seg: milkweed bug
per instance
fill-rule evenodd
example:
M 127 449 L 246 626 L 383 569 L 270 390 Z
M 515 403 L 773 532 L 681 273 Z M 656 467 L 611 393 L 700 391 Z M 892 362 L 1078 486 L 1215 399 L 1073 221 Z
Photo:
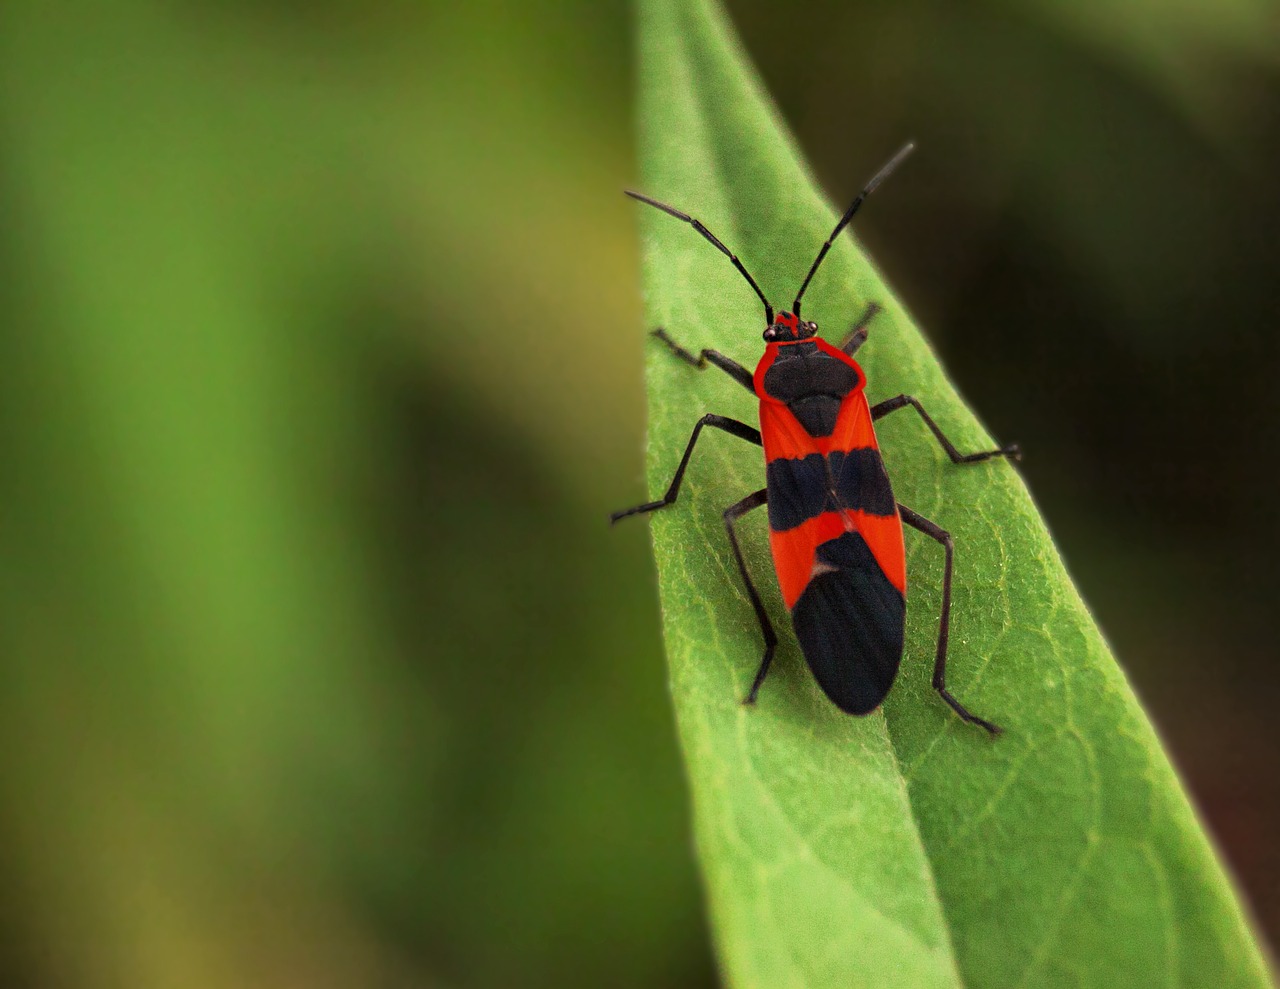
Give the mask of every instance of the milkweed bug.
M 696 218 L 631 190 L 626 194 L 688 224 L 728 258 L 757 294 L 765 309 L 765 353 L 753 373 L 716 350 L 705 349 L 695 356 L 660 329 L 653 332 L 678 358 L 701 370 L 712 363 L 758 397 L 760 429 L 718 414 L 705 414 L 696 424 L 668 489 L 663 498 L 611 514 L 611 521 L 663 508 L 675 502 L 699 434 L 708 425 L 764 448 L 766 485 L 723 511 L 728 538 L 764 637 L 764 655 L 744 703 L 753 703 L 768 672 L 778 638 L 747 569 L 735 531 L 736 521 L 766 503 L 775 571 L 801 649 L 818 684 L 837 707 L 853 715 L 867 715 L 883 702 L 896 677 L 903 653 L 906 588 L 903 522 L 939 542 L 945 551 L 939 635 L 931 685 L 963 720 L 999 735 L 1000 727 L 968 711 L 947 689 L 946 676 L 954 544 L 949 532 L 894 499 L 872 423 L 895 411 L 913 407 L 954 464 L 973 464 L 995 457 L 1020 458 L 1018 445 L 961 455 L 914 396 L 902 394 L 871 406 L 865 396 L 866 377 L 852 356 L 867 339 L 869 324 L 881 307 L 871 302 L 839 348 L 817 336 L 818 324 L 801 319 L 801 298 L 834 242 L 870 194 L 915 147 L 908 143 L 874 176 L 841 217 L 812 264 L 789 311 L 777 312 L 740 260 Z

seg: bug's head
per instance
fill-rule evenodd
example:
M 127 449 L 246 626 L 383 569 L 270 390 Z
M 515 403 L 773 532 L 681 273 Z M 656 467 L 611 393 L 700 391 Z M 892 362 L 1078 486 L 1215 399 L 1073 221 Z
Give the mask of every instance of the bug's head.
M 768 342 L 793 342 L 810 338 L 817 333 L 818 327 L 815 322 L 802 320 L 795 314 L 783 311 L 779 313 L 774 321 L 766 329 L 763 334 L 763 339 Z

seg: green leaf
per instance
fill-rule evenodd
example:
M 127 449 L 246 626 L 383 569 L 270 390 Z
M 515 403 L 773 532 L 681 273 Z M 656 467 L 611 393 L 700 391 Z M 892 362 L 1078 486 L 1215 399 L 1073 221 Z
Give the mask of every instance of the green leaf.
M 651 518 L 673 692 L 694 801 L 695 829 L 721 961 L 732 986 L 774 988 L 829 986 L 1262 986 L 1268 969 L 1224 873 L 1148 721 L 1074 588 L 1015 468 L 1003 462 L 956 468 L 947 461 L 917 417 L 905 411 L 882 422 L 880 439 L 899 499 L 953 532 L 957 549 L 949 685 L 967 705 L 1007 728 L 998 740 L 960 722 L 929 688 L 943 561 L 937 544 L 908 531 L 908 639 L 903 671 L 883 711 L 863 719 L 842 715 L 820 694 L 797 649 L 770 570 L 762 512 L 741 522 L 749 568 L 755 573 L 783 642 L 755 709 L 740 705 L 761 654 L 761 638 L 724 534 L 721 510 L 764 484 L 760 450 L 715 430 L 703 435 L 678 503 Z M 817 191 L 718 8 L 698 0 L 641 0 L 642 190 L 696 215 L 739 255 L 770 297 L 786 305 L 837 214 Z M 837 340 L 869 299 L 885 305 L 860 356 L 873 402 L 904 391 L 918 396 L 961 449 L 988 449 L 992 442 L 949 385 L 927 345 L 849 235 L 839 240 L 806 297 L 805 312 Z M 731 265 L 686 225 L 639 206 L 644 237 L 648 318 L 691 348 L 714 346 L 750 367 L 762 349 L 760 305 Z M 696 419 L 708 410 L 752 421 L 755 402 L 715 368 L 700 375 L 650 340 L 646 369 L 651 415 L 648 473 L 650 491 L 664 491 Z M 898 176 L 876 195 L 892 195 Z

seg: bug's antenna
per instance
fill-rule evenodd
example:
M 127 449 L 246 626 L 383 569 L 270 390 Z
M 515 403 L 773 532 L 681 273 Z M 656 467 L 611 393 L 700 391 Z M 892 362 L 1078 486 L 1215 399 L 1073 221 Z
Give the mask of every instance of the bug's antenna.
M 688 223 L 722 253 L 726 255 L 755 291 L 765 308 L 767 324 L 772 325 L 774 320 L 774 310 L 756 282 L 735 255 L 698 220 L 668 205 L 636 192 L 626 190 L 625 194 L 632 198 L 652 206 L 676 218 Z M 876 182 L 883 176 L 877 176 Z
M 866 199 L 884 179 L 888 177 L 901 162 L 913 151 L 915 146 L 913 142 L 908 142 L 880 169 L 853 201 L 839 221 L 830 236 L 823 245 L 799 290 L 791 311 L 798 317 L 800 313 L 801 298 L 819 266 L 827 254 L 837 236 L 850 221 Z

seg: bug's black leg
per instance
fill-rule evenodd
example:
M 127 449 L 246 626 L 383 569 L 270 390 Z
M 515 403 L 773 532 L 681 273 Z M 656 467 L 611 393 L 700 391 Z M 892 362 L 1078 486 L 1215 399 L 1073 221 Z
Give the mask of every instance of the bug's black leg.
M 666 494 L 659 500 L 646 503 L 627 509 L 612 513 L 610 519 L 612 524 L 627 516 L 649 512 L 672 504 L 676 499 L 688 464 L 698 438 L 704 426 L 713 426 L 757 445 L 762 445 L 761 434 L 757 429 L 739 421 L 719 415 L 708 413 L 699 420 L 694 428 L 683 456 Z
M 844 353 L 851 356 L 867 341 L 869 325 L 874 318 L 883 308 L 877 303 L 869 302 L 862 315 L 851 330 L 841 347 Z
M 924 409 L 918 400 L 913 396 L 902 394 L 871 407 L 871 416 L 874 421 L 909 405 L 915 409 L 953 462 L 957 464 L 964 464 L 981 462 L 995 457 L 1002 456 L 1016 461 L 1021 459 L 1020 447 L 1014 442 L 998 449 L 969 454 L 961 454 L 949 440 Z
M 944 529 L 900 503 L 898 509 L 902 521 L 942 544 L 945 556 L 939 636 L 932 681 L 932 686 L 955 712 L 965 721 L 980 726 L 994 736 L 1003 732 L 1000 727 L 969 712 L 947 689 L 945 679 L 948 646 L 953 562 L 953 543 L 951 535 Z
M 746 513 L 765 504 L 767 500 L 767 489 L 761 489 L 725 510 L 723 516 L 731 545 L 742 577 L 758 619 L 765 644 L 765 649 L 762 660 L 744 704 L 754 704 L 759 690 L 768 672 L 777 642 L 777 638 L 769 618 L 748 571 L 734 529 L 735 522 Z
M 696 357 L 692 352 L 675 342 L 666 332 L 664 328 L 659 327 L 653 331 L 653 335 L 665 343 L 670 350 L 680 359 L 701 370 L 705 369 L 710 362 L 723 370 L 750 391 L 754 392 L 753 375 L 746 368 L 715 350 L 705 348 Z

